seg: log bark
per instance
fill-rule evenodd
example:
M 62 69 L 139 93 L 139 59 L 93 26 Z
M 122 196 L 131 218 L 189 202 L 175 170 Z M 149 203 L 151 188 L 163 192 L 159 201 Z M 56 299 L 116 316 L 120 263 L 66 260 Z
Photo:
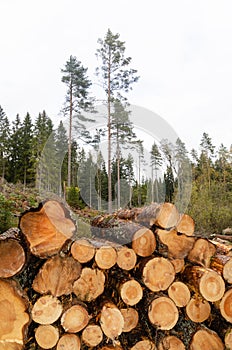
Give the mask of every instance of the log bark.
M 72 238 L 76 229 L 73 221 L 67 216 L 67 212 L 65 208 L 61 203 L 54 201 L 47 201 L 38 208 L 33 211 L 32 210 L 25 213 L 21 216 L 19 225 L 29 244 L 30 249 L 33 254 L 42 258 L 46 258 L 59 252 L 62 247 L 67 240 Z
M 6 278 L 11 277 L 15 275 L 21 271 L 26 261 L 26 258 L 24 250 L 22 246 L 17 240 L 13 239 L 3 239 L 5 240 L 0 240 L 0 278 Z
M 158 249 L 160 253 L 160 254 L 165 255 L 170 258 L 178 259 L 182 259 L 186 257 L 194 245 L 195 239 L 194 237 L 189 237 L 184 234 L 178 234 L 178 233 L 175 229 L 168 231 L 169 230 L 156 229 L 156 234 L 159 240 L 162 244 L 163 245 L 160 245 Z
M 83 268 L 80 276 L 73 284 L 73 291 L 76 296 L 82 301 L 84 301 L 89 302 L 94 300 L 103 293 L 105 285 L 105 277 L 104 272 L 98 269 L 93 269 L 86 267 L 87 268 Z
M 71 247 L 71 253 L 74 259 L 80 262 L 81 263 L 86 263 L 93 259 L 93 258 L 95 254 L 95 247 L 86 239 L 79 239 L 75 241 L 74 241 Z
M 72 291 L 74 281 L 77 280 L 80 275 L 81 269 L 80 263 L 75 260 L 71 257 L 62 258 L 58 255 L 51 258 L 46 261 L 35 278 L 32 285 L 33 289 L 41 294 L 51 293 L 54 296 L 58 297 L 62 295 L 69 295 Z
M 152 291 L 155 292 L 166 290 L 174 280 L 175 278 L 175 272 L 174 268 L 172 264 L 168 259 L 160 257 L 156 257 L 149 260 L 148 261 L 145 265 L 143 269 L 142 275 L 142 279 L 146 287 Z
M 81 348 L 81 344 L 79 336 L 75 334 L 67 334 L 67 333 L 62 335 L 57 344 L 57 350 L 80 350 Z
M 120 309 L 120 311 L 123 317 L 124 321 L 124 325 L 122 331 L 125 332 L 129 332 L 135 328 L 138 324 L 139 320 L 139 316 L 137 310 L 133 308 L 129 307 L 124 309 Z
M 39 346 L 44 349 L 50 349 L 54 347 L 57 343 L 59 339 L 59 332 L 57 328 L 51 325 L 39 325 L 37 329 L 35 331 L 35 338 Z
M 186 313 L 190 320 L 196 323 L 200 323 L 205 321 L 206 320 L 210 317 L 211 309 L 209 302 L 198 297 L 199 296 L 193 296 L 186 307 Z
M 190 266 L 185 268 L 184 274 L 185 280 L 194 287 L 195 291 L 200 292 L 203 298 L 208 301 L 213 302 L 220 300 L 223 296 L 225 291 L 225 283 L 222 277 L 216 272 L 210 269 L 208 269 L 198 266 Z
M 31 312 L 32 318 L 34 322 L 41 324 L 51 324 L 58 320 L 62 313 L 63 309 L 62 305 L 58 298 L 55 297 L 51 295 L 46 295 L 41 297 L 40 297 L 33 306 Z
M 178 320 L 179 316 L 179 313 L 177 308 L 174 302 L 170 298 L 165 296 L 160 296 L 162 297 L 155 298 L 151 303 L 149 306 L 148 313 L 148 317 L 152 325 L 156 327 L 161 330 L 169 330 L 173 328 L 176 324 Z
M 87 346 L 91 347 L 95 347 L 97 346 L 102 342 L 103 338 L 103 333 L 99 325 L 89 325 L 83 330 L 82 335 L 82 340 Z
M 14 348 L 23 348 L 26 340 L 29 322 L 30 322 L 30 319 L 28 311 L 28 302 L 21 289 L 19 285 L 15 282 L 11 280 L 6 280 L 0 279 L 0 339 L 0 343 L 6 350 L 11 343 Z
M 158 346 L 158 350 L 184 350 L 186 349 L 184 344 L 178 337 L 171 335 L 167 336 L 166 336 L 159 342 Z
M 106 303 L 102 308 L 100 318 L 100 324 L 103 332 L 107 337 L 113 341 L 121 334 L 124 326 L 124 319 L 120 311 L 114 304 L 110 303 Z
M 143 291 L 142 287 L 139 282 L 133 279 L 131 279 L 121 284 L 120 289 L 120 295 L 125 304 L 132 306 L 136 305 L 142 298 L 143 296 Z
M 232 282 L 232 259 L 230 256 L 218 254 L 211 259 L 210 268 L 216 271 L 222 275 L 225 281 L 229 283 L 230 285 Z
M 71 333 L 75 333 L 79 332 L 84 329 L 87 325 L 90 319 L 90 317 L 85 307 L 79 304 L 77 304 L 68 308 L 63 314 L 61 318 L 61 324 L 65 332 Z
M 178 307 L 184 307 L 189 303 L 190 299 L 191 296 L 190 291 L 187 285 L 180 281 L 176 281 L 172 283 L 168 289 L 168 295 L 174 302 Z
M 192 340 L 190 344 L 190 350 L 223 350 L 224 348 L 222 341 L 216 333 L 208 329 L 199 329 L 193 336 Z

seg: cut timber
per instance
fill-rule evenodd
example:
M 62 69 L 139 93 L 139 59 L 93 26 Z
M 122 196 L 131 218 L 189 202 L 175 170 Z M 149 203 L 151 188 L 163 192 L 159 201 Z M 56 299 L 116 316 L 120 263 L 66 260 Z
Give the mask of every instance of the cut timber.
M 211 260 L 210 268 L 214 270 L 223 275 L 223 277 L 227 282 L 231 284 L 232 282 L 232 259 L 231 257 L 226 255 L 216 254 Z
M 160 341 L 158 346 L 158 350 L 184 350 L 186 349 L 184 344 L 180 339 L 175 336 L 169 335 L 171 336 L 166 336 Z
M 164 290 L 166 290 L 174 280 L 175 278 L 175 271 L 173 266 L 169 260 L 165 258 L 159 257 L 155 257 L 157 258 L 150 259 L 145 265 L 143 269 L 142 278 L 144 283 L 151 291 L 156 292 Z
M 120 309 L 120 311 L 123 316 L 124 321 L 123 332 L 129 332 L 137 326 L 139 320 L 139 316 L 137 310 L 129 307 L 130 308 Z
M 232 289 L 230 289 L 226 291 L 220 303 L 220 310 L 221 314 L 228 322 L 232 323 Z
M 73 291 L 74 293 L 80 300 L 89 302 L 94 300 L 100 295 L 103 293 L 105 285 L 105 277 L 104 272 L 98 269 L 93 269 L 86 267 L 87 268 L 83 268 L 81 274 L 80 278 L 75 281 L 73 285 Z
M 109 246 L 103 246 L 98 249 L 97 250 L 95 256 L 95 260 L 98 267 L 102 269 L 109 269 L 115 265 L 117 260 L 117 253 L 115 249 L 113 247 Z
M 16 283 L 12 281 L 0 280 L 0 338 L 0 344 L 3 344 L 4 348 L 7 349 L 7 344 L 12 343 L 17 350 L 18 346 L 23 346 L 26 338 L 27 331 L 27 327 L 29 323 L 29 316 L 27 312 L 27 304 L 26 300 L 23 296 L 21 291 Z
M 18 242 L 14 239 L 6 239 L 4 240 L 0 240 L 0 278 L 6 278 L 11 277 L 18 273 L 22 268 L 24 266 L 25 262 L 26 259 L 24 250 L 20 243 Z
M 69 295 L 72 291 L 72 287 L 73 283 L 80 275 L 81 267 L 80 263 L 71 257 L 62 258 L 58 256 L 56 256 L 47 260 L 39 271 L 33 282 L 32 287 L 33 289 L 41 294 L 51 293 L 54 296 L 58 297 L 62 295 Z
M 232 350 L 232 331 L 230 328 L 226 333 L 224 338 L 224 342 L 226 347 L 226 349 L 231 350 Z
M 142 299 L 143 295 L 143 290 L 140 284 L 140 283 L 133 279 L 132 279 L 123 283 L 120 287 L 120 293 L 121 297 L 125 304 L 132 306 L 135 305 Z
M 75 333 L 80 331 L 86 327 L 89 321 L 90 317 L 86 309 L 86 308 L 81 305 L 77 304 L 79 305 L 74 305 L 67 309 L 63 314 L 61 318 L 61 324 L 65 331 L 69 333 Z
M 100 347 L 99 350 L 122 350 L 124 349 L 120 346 L 114 345 L 105 345 L 107 346 Z
M 103 334 L 100 326 L 96 325 L 89 325 L 83 330 L 82 335 L 82 340 L 86 345 L 90 347 L 94 347 L 100 344 L 103 339 Z
M 156 350 L 156 348 L 155 344 L 151 341 L 147 339 L 146 340 L 142 340 L 136 343 L 131 349 L 132 350 Z
M 169 330 L 173 328 L 176 324 L 178 320 L 179 316 L 178 310 L 175 304 L 169 297 L 163 296 L 164 297 L 159 297 L 154 299 L 149 306 L 148 312 L 148 316 L 151 323 L 153 325 L 159 329 L 164 330 Z
M 224 350 L 224 345 L 218 335 L 214 332 L 208 329 L 199 329 L 194 335 L 191 341 L 190 346 L 190 350 Z
M 197 264 L 206 267 L 210 267 L 211 258 L 215 255 L 216 251 L 216 249 L 214 245 L 206 239 L 202 238 L 198 238 L 194 244 L 193 248 L 190 251 L 188 255 L 188 260 L 195 264 Z
M 180 233 L 182 233 L 188 236 L 192 236 L 194 235 L 195 225 L 194 220 L 189 215 L 185 214 L 181 214 L 180 217 L 180 219 L 176 227 L 176 230 Z
M 186 257 L 193 246 L 195 241 L 195 237 L 189 237 L 184 234 L 178 234 L 178 232 L 174 229 L 169 231 L 167 230 L 158 229 L 157 228 L 156 233 L 161 243 L 165 245 L 167 248 L 167 253 L 168 257 L 176 259 L 182 259 Z M 165 252 L 164 248 L 160 248 L 159 251 L 162 255 L 166 253 Z
M 33 321 L 40 324 L 51 324 L 55 322 L 60 317 L 63 310 L 61 302 L 55 297 L 51 295 L 46 295 L 41 297 L 40 297 L 33 306 L 31 313 Z
M 22 350 L 24 349 L 23 345 L 18 344 L 14 342 L 9 342 L 11 343 L 0 343 L 0 350 Z
M 100 323 L 102 330 L 106 336 L 110 339 L 114 341 L 122 332 L 124 325 L 124 320 L 123 316 L 120 311 L 114 304 L 110 303 L 106 303 L 102 308 L 100 318 Z
M 185 264 L 185 260 L 183 259 L 170 259 L 170 260 L 174 267 L 176 273 L 177 273 L 181 272 L 184 268 Z
M 81 344 L 79 336 L 75 334 L 65 334 L 63 335 L 62 335 L 57 344 L 57 350 L 80 350 L 81 348 Z
M 183 307 L 185 306 L 189 303 L 191 295 L 190 296 L 190 291 L 187 285 L 180 281 L 176 281 L 172 283 L 168 289 L 168 293 L 169 297 L 173 300 L 177 307 Z
M 191 267 L 186 267 L 184 274 L 189 284 L 192 284 L 196 290 L 200 292 L 204 299 L 208 301 L 213 302 L 220 300 L 223 296 L 225 291 L 225 283 L 222 277 L 215 271 L 198 266 L 193 266 Z
M 198 297 L 193 297 L 191 299 L 186 307 L 186 313 L 190 320 L 196 323 L 200 323 L 203 322 L 209 318 L 211 312 L 211 308 L 209 302 Z
M 129 271 L 135 267 L 137 260 L 137 256 L 134 250 L 129 248 L 125 246 L 118 250 L 117 255 L 117 264 L 121 269 Z
M 74 259 L 75 259 L 81 263 L 86 263 L 90 261 L 94 257 L 95 253 L 95 247 L 86 239 L 79 239 L 75 241 L 74 241 L 71 247 L 71 253 Z
M 35 338 L 39 346 L 44 349 L 50 349 L 54 347 L 57 343 L 59 339 L 59 332 L 57 328 L 51 325 L 40 325 L 35 331 Z
M 142 257 L 147 257 L 149 256 L 155 251 L 156 247 L 156 240 L 153 232 L 149 229 L 144 227 L 137 231 L 134 235 L 132 239 L 132 247 L 136 254 Z
M 225 264 L 223 268 L 223 276 L 226 281 L 230 284 L 232 284 L 232 258 L 230 258 Z
M 61 203 L 54 201 L 47 201 L 38 209 L 34 209 L 23 214 L 20 220 L 20 228 L 25 236 L 29 243 L 31 252 L 35 255 L 44 258 L 46 258 L 59 252 L 62 247 L 66 241 L 72 237 L 75 231 L 75 226 L 73 222 L 70 218 L 66 217 L 66 212 L 64 208 Z

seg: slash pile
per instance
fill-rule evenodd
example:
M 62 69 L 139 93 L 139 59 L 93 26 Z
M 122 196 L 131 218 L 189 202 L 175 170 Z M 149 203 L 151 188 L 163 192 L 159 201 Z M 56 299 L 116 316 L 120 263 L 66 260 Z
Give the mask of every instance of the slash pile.
M 194 220 L 186 214 L 180 214 L 172 203 L 152 204 L 146 207 L 120 210 L 112 214 L 101 215 L 94 218 L 91 224 L 91 237 L 82 237 L 68 210 L 62 203 L 52 200 L 40 204 L 38 208 L 27 211 L 20 218 L 19 228 L 9 230 L 0 236 L 0 350 L 43 349 L 74 350 L 82 349 L 183 350 L 215 350 L 232 349 L 232 245 L 227 241 L 216 238 L 211 240 L 194 235 Z

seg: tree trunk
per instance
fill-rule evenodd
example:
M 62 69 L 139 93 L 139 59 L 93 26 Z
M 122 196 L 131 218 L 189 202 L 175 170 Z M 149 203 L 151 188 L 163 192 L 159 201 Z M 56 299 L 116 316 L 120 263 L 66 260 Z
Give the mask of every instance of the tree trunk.
M 184 350 L 186 349 L 184 344 L 180 339 L 175 336 L 169 335 L 170 336 L 166 336 L 159 342 L 158 349 L 159 350 Z
M 20 272 L 22 269 L 26 261 L 26 258 L 24 250 L 21 244 L 15 239 L 13 239 L 9 238 L 9 239 L 0 240 L 0 278 L 6 278 L 11 277 Z
M 223 350 L 224 348 L 222 341 L 216 333 L 208 329 L 199 329 L 194 335 L 190 344 L 190 350 L 209 350 L 207 349 L 214 350 Z
M 62 335 L 57 344 L 57 350 L 80 350 L 81 348 L 81 344 L 79 336 L 75 334 L 71 334 L 65 333 L 66 334 Z
M 179 317 L 179 313 L 177 308 L 174 302 L 169 298 L 165 296 L 161 297 L 159 297 L 154 299 L 151 303 L 148 310 L 148 317 L 151 323 L 156 327 L 161 330 L 169 330 L 173 328 L 177 322 Z
M 39 346 L 44 349 L 50 349 L 54 347 L 57 343 L 59 339 L 59 333 L 58 329 L 54 326 L 50 325 L 39 325 L 35 332 L 35 338 Z
M 71 333 L 75 333 L 79 332 L 84 329 L 87 325 L 89 321 L 90 317 L 86 309 L 86 308 L 79 304 L 72 306 L 66 310 L 63 314 L 61 318 L 61 324 L 65 332 Z
M 95 347 L 99 345 L 103 339 L 103 333 L 100 326 L 93 324 L 94 325 L 89 325 L 83 330 L 82 335 L 82 341 L 89 347 Z

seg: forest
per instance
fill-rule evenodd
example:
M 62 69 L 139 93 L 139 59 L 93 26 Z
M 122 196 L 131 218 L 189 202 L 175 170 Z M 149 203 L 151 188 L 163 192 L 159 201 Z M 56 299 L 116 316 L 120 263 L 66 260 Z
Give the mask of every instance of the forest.
M 72 208 L 82 209 L 86 207 L 93 208 L 101 212 L 114 210 L 124 207 L 140 207 L 152 202 L 171 202 L 194 218 L 197 230 L 204 234 L 212 234 L 220 232 L 231 225 L 232 219 L 232 146 L 229 150 L 223 143 L 217 149 L 207 131 L 203 133 L 198 149 L 188 150 L 184 142 L 178 137 L 174 143 L 167 139 L 153 140 L 149 150 L 144 144 L 144 140 L 138 137 L 136 127 L 130 120 L 130 105 L 126 95 L 139 78 L 135 69 L 130 68 L 132 58 L 125 56 L 125 43 L 119 40 L 120 35 L 108 30 L 104 39 L 99 39 L 96 54 L 100 62 L 95 71 L 105 97 L 105 125 L 100 128 L 94 128 L 94 122 L 98 117 L 96 97 L 92 97 L 90 91 L 92 83 L 87 74 L 88 69 L 74 56 L 70 56 L 61 72 L 61 82 L 66 85 L 67 91 L 62 109 L 63 117 L 55 121 L 43 109 L 36 117 L 28 112 L 24 117 L 17 114 L 13 121 L 5 113 L 4 106 L 0 106 L 0 171 L 1 185 L 0 202 L 1 208 L 0 227 L 2 231 L 10 226 L 9 213 L 14 205 L 4 192 L 4 183 L 20 184 L 24 191 L 31 189 L 41 195 L 53 193 L 65 199 Z M 87 122 L 93 124 L 91 133 L 85 126 Z M 105 145 L 107 155 L 102 148 Z

